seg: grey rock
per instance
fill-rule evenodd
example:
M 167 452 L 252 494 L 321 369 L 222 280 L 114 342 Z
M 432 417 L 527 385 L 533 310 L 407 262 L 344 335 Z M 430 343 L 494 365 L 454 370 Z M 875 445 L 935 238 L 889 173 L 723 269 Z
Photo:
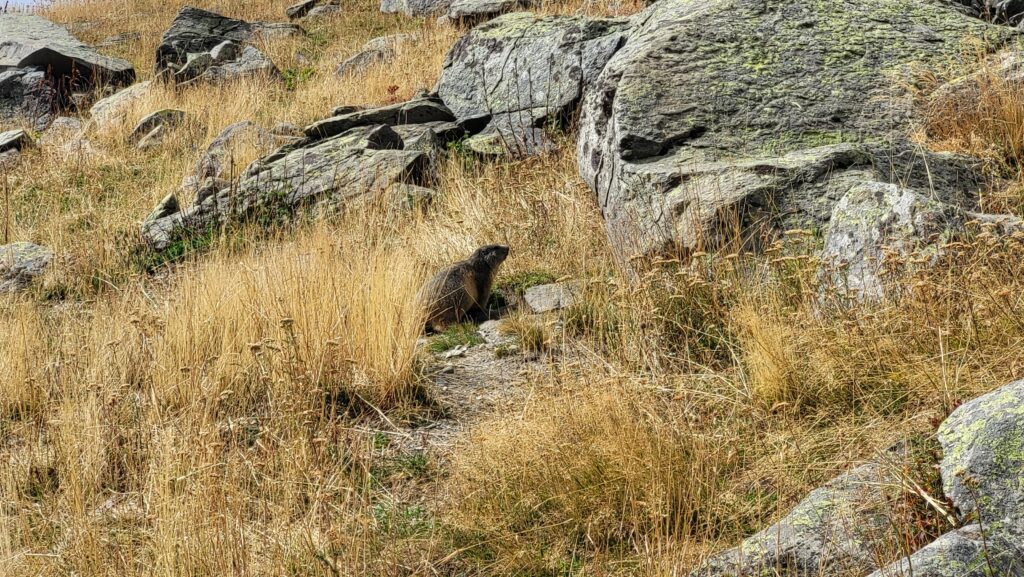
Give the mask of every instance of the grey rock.
M 142 228 L 143 237 L 156 249 L 164 248 L 174 237 L 204 231 L 222 222 L 246 220 L 257 215 L 289 213 L 310 205 L 339 206 L 358 198 L 387 191 L 395 183 L 419 184 L 427 164 L 426 156 L 422 152 L 401 150 L 401 139 L 385 125 L 356 127 L 348 132 L 329 138 L 289 146 L 250 165 L 237 184 L 202 197 L 188 207 L 168 216 L 147 221 Z
M 482 131 L 466 139 L 466 147 L 480 156 L 494 156 L 525 157 L 552 152 L 558 148 L 541 127 L 534 126 L 534 120 L 528 112 L 519 112 L 499 115 L 492 118 Z
M 176 83 L 181 83 L 189 81 L 199 77 L 205 73 L 214 63 L 214 58 L 212 53 L 189 54 L 185 63 L 178 71 L 174 73 L 174 79 Z
M 168 129 L 166 125 L 159 125 L 138 140 L 135 146 L 137 150 L 147 150 L 159 147 L 162 145 L 168 133 Z
M 183 7 L 164 35 L 156 52 L 156 64 L 155 71 L 158 76 L 165 71 L 176 72 L 186 65 L 190 55 L 208 53 L 226 41 L 245 46 L 239 56 L 240 62 L 225 62 L 209 70 L 224 69 L 211 74 L 212 79 L 231 79 L 257 71 L 266 72 L 277 69 L 258 50 L 248 44 L 258 40 L 303 34 L 301 27 L 286 23 L 269 23 L 261 22 L 251 23 L 192 7 Z
M 438 87 L 439 96 L 459 120 L 484 119 L 507 113 L 521 113 L 535 119 L 542 119 L 564 113 L 579 100 L 585 87 L 596 79 L 607 60 L 624 41 L 626 22 L 619 20 L 591 20 L 573 17 L 539 17 L 527 12 L 502 16 L 477 27 L 457 41 L 446 57 Z
M 382 107 L 345 113 L 314 123 L 304 129 L 304 133 L 308 138 L 315 139 L 327 138 L 344 132 L 356 127 L 377 124 L 399 125 L 404 124 L 420 124 L 430 122 L 447 122 L 454 121 L 455 117 L 442 102 L 435 98 L 419 98 L 410 101 Z
M 451 0 L 381 0 L 380 9 L 381 13 L 401 13 L 412 16 L 427 16 L 441 14 L 446 12 L 450 4 Z
M 235 60 L 215 63 L 207 68 L 197 77 L 189 82 L 194 83 L 198 82 L 221 83 L 248 78 L 265 78 L 278 79 L 282 78 L 280 71 L 263 53 L 253 46 L 244 46 Z
M 171 127 L 179 125 L 185 120 L 186 114 L 184 111 L 175 109 L 162 109 L 148 114 L 137 123 L 128 137 L 128 142 L 133 143 L 137 143 L 144 137 L 151 134 L 154 130 L 160 127 Z
M 407 42 L 415 41 L 418 37 L 413 34 L 396 34 L 373 39 L 364 44 L 360 51 L 343 61 L 336 70 L 336 74 L 340 77 L 361 73 L 371 66 L 392 60 L 396 55 L 396 48 Z
M 275 144 L 276 140 L 273 134 L 250 121 L 241 121 L 228 126 L 211 141 L 197 163 L 194 171 L 183 181 L 183 186 L 204 181 L 209 178 L 232 178 L 237 175 L 231 174 L 233 164 L 232 155 L 241 147 L 249 147 L 261 151 L 266 155 Z M 242 167 L 237 167 L 237 171 L 241 173 Z
M 46 69 L 50 77 L 87 79 L 91 87 L 93 82 L 126 85 L 135 80 L 135 70 L 127 60 L 103 56 L 70 34 L 67 29 L 35 15 L 16 13 L 0 13 L 0 59 L 0 71 L 12 69 L 36 67 Z
M 1024 450 L 1024 379 L 1007 385 L 993 392 L 961 405 L 940 426 L 938 434 L 944 455 L 941 465 L 944 491 L 958 509 L 965 520 L 975 514 L 984 525 L 993 524 L 1007 517 L 1014 518 L 1024 529 Z
M 50 124 L 46 132 L 47 134 L 56 133 L 64 133 L 62 134 L 77 133 L 83 129 L 83 124 L 80 118 L 67 116 L 63 116 L 54 119 Z
M 524 293 L 524 299 L 526 303 L 534 313 L 542 313 L 560 310 L 573 306 L 579 299 L 581 292 L 581 286 L 577 283 L 565 282 L 529 287 Z
M 1004 521 L 995 526 L 983 528 L 975 523 L 950 532 L 906 558 L 873 573 L 868 577 L 983 577 L 990 577 L 996 575 L 1003 577 L 1024 577 L 1024 531 L 1012 527 Z
M 306 19 L 310 20 L 318 18 L 323 18 L 341 13 L 341 6 L 333 4 L 326 5 L 318 6 L 307 12 Z
M 27 242 L 17 242 L 0 246 L 0 294 L 15 292 L 27 288 L 33 279 L 44 272 L 54 257 L 52 251 L 45 247 Z
M 293 20 L 302 18 L 312 9 L 324 2 L 324 0 L 303 0 L 286 8 L 285 13 L 288 18 Z
M 173 66 L 176 70 L 186 63 L 189 54 L 196 54 L 208 52 L 219 44 L 227 40 L 242 43 L 251 41 L 254 33 L 252 25 L 247 22 L 222 16 L 212 12 L 185 6 L 178 14 L 169 28 L 164 34 L 156 52 L 156 73 Z
M 0 152 L 0 172 L 11 170 L 16 167 L 20 160 L 21 156 L 21 152 L 15 148 Z
M 821 258 L 825 266 L 825 286 L 833 286 L 852 293 L 860 300 L 878 300 L 887 295 L 882 277 L 885 256 L 890 253 L 905 256 L 930 250 L 935 257 L 939 251 L 937 247 L 963 232 L 962 215 L 951 206 L 928 198 L 917 192 L 896 185 L 876 182 L 866 182 L 852 187 L 836 205 L 833 211 Z
M 472 23 L 479 22 L 506 13 L 530 8 L 531 2 L 527 0 L 453 0 L 448 8 L 447 17 L 451 20 L 459 20 Z
M 151 81 L 145 81 L 133 85 L 96 102 L 90 110 L 90 118 L 100 127 L 104 127 L 124 119 L 134 103 L 148 94 L 151 88 Z
M 31 67 L 0 70 L 0 120 L 24 119 L 29 121 L 35 129 L 43 129 L 53 119 L 55 110 L 59 108 L 60 98 L 53 82 L 42 68 Z
M 899 577 L 912 574 L 918 577 L 987 577 L 991 575 L 1024 577 L 1024 475 L 1024 381 L 1016 381 L 960 406 L 939 426 L 938 437 L 944 453 L 940 468 L 945 494 L 957 508 L 960 519 L 972 522 L 945 535 L 910 556 L 874 573 L 871 577 Z
M 241 54 L 241 47 L 236 43 L 230 40 L 226 40 L 212 49 L 209 54 L 213 62 L 220 63 L 231 61 L 237 59 Z
M 26 131 L 18 129 L 4 132 L 0 132 L 0 152 L 11 150 L 19 150 L 31 146 L 33 143 L 31 136 Z
M 893 454 L 861 466 L 830 481 L 820 488 L 813 491 L 779 522 L 743 541 L 741 545 L 712 557 L 701 567 L 692 573 L 690 577 L 719 577 L 775 575 L 778 568 L 782 568 L 786 577 L 802 577 L 816 575 L 863 574 L 877 569 L 875 552 L 893 535 L 887 513 L 889 506 L 881 487 L 898 485 L 898 479 L 885 460 L 901 457 L 902 449 L 894 449 Z
M 546 138 L 536 129 L 551 121 L 562 121 L 572 111 L 586 88 L 595 81 L 608 60 L 625 41 L 627 22 L 622 20 L 599 20 L 562 16 L 539 17 L 528 12 L 505 15 L 478 26 L 458 41 L 447 55 L 438 86 L 439 96 L 463 124 L 491 124 L 477 146 L 481 152 L 494 151 L 496 142 L 514 143 L 514 147 L 497 147 L 529 153 L 541 152 L 549 148 Z
M 436 121 L 417 124 L 396 125 L 391 128 L 400 136 L 404 144 L 404 150 L 416 150 L 427 154 L 431 167 L 435 165 L 440 156 L 446 151 L 448 146 L 463 136 L 466 132 L 461 126 L 453 122 Z
M 613 247 L 624 262 L 634 256 L 673 248 L 678 239 L 672 231 L 690 232 L 690 225 L 676 223 L 677 217 L 694 211 L 686 205 L 671 201 L 671 196 L 738 198 L 765 176 L 759 160 L 784 158 L 788 153 L 829 144 L 856 143 L 868 155 L 877 180 L 887 181 L 895 175 L 917 183 L 927 180 L 928 167 L 908 138 L 914 106 L 904 87 L 909 85 L 911 69 L 943 67 L 963 56 L 962 44 L 982 37 L 992 48 L 1008 41 L 1014 31 L 969 17 L 940 2 L 904 2 L 900 0 L 848 0 L 838 9 L 830 3 L 766 2 L 758 0 L 660 0 L 637 16 L 627 44 L 613 55 L 583 100 L 577 155 L 580 172 L 596 194 Z M 808 226 L 824 226 L 841 194 L 825 200 L 814 195 L 828 190 L 815 178 L 811 189 L 801 184 L 771 195 L 773 214 L 791 215 Z M 730 171 L 736 184 L 721 181 L 713 192 L 679 190 L 692 184 L 693 165 L 744 165 Z M 969 188 L 957 185 L 956 159 L 944 158 L 951 177 L 934 186 L 939 199 L 945 201 Z M 965 169 L 962 180 L 975 180 Z

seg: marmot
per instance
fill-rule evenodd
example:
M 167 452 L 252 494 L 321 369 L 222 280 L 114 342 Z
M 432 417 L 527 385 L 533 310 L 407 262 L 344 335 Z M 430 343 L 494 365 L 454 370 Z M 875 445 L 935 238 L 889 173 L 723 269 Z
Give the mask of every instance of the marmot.
M 426 326 L 428 330 L 441 331 L 448 325 L 476 318 L 486 312 L 493 282 L 500 266 L 506 259 L 509 253 L 509 247 L 500 245 L 487 245 L 476 250 L 468 259 L 456 263 L 440 271 L 420 289 L 418 300 L 427 312 Z

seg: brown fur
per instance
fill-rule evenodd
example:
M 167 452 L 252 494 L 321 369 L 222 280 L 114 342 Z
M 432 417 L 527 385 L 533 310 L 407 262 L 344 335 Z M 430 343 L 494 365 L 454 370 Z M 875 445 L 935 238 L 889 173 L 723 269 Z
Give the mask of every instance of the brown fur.
M 420 289 L 419 299 L 427 312 L 427 327 L 436 331 L 442 330 L 449 325 L 472 320 L 474 315 L 486 312 L 492 288 L 498 269 L 507 256 L 509 248 L 498 245 L 488 245 L 477 250 L 468 259 L 456 263 L 440 271 Z

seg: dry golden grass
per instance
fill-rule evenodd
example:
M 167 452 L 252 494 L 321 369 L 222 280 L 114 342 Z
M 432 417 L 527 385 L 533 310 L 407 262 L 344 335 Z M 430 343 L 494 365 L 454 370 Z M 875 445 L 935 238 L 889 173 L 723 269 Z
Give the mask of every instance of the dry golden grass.
M 263 46 L 290 78 L 291 87 L 252 82 L 174 92 L 158 90 L 136 103 L 122 124 L 86 131 L 96 154 L 66 154 L 53 144 L 27 153 L 18 171 L 7 175 L 12 240 L 33 240 L 55 248 L 59 261 L 33 291 L 0 300 L 0 568 L 11 575 L 496 575 L 683 574 L 705 555 L 767 525 L 819 482 L 905 436 L 925 433 L 960 401 L 1024 373 L 1022 239 L 980 233 L 972 243 L 952 246 L 932 271 L 894 277 L 906 290 L 902 301 L 821 309 L 814 238 L 795 234 L 764 256 L 709 254 L 690 263 L 656 262 L 631 283 L 615 267 L 591 193 L 577 176 L 570 134 L 558 154 L 489 164 L 454 152 L 439 168 L 436 200 L 427 214 L 396 214 L 370 202 L 343 213 L 300 219 L 271 230 L 243 227 L 202 243 L 196 252 L 147 274 L 137 247 L 137 224 L 160 198 L 177 187 L 210 139 L 233 121 L 305 124 L 341 104 L 378 104 L 407 97 L 435 82 L 444 54 L 460 32 L 417 20 L 381 15 L 369 1 L 346 7 L 345 16 L 310 26 L 311 36 Z M 431 271 L 492 241 L 513 247 L 499 281 L 533 275 L 588 279 L 582 301 L 561 315 L 565 328 L 517 316 L 509 328 L 531 348 L 555 352 L 548 374 L 524 381 L 526 402 L 513 410 L 477 418 L 450 453 L 421 455 L 402 445 L 411 427 L 437 415 L 418 342 L 423 318 L 411 307 L 418 284 Z M 182 3 L 98 0 L 57 6 L 48 15 L 70 24 L 87 42 L 124 32 L 140 32 L 140 40 L 115 50 L 148 75 L 155 43 Z M 1024 92 L 1006 91 L 1004 101 L 949 119 L 939 146 L 972 152 L 1005 148 L 1013 138 L 999 129 L 1024 99 Z M 411 29 L 422 35 L 392 63 L 342 81 L 332 68 L 372 36 Z M 140 153 L 123 142 L 135 120 L 153 109 L 185 109 L 190 120 L 159 149 Z M 198 5 L 248 19 L 279 20 L 288 1 L 229 1 Z M 551 13 L 628 13 L 638 6 L 572 2 L 544 5 Z M 236 151 L 238 171 L 261 150 Z M 909 496 L 894 515 L 920 505 Z

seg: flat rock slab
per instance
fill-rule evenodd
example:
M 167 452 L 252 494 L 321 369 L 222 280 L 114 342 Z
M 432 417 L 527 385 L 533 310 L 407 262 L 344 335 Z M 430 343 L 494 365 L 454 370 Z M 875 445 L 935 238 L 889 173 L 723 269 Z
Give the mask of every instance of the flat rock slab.
M 319 139 L 328 138 L 343 133 L 355 127 L 379 124 L 398 125 L 436 122 L 455 121 L 455 116 L 439 99 L 426 97 L 414 99 L 410 101 L 372 109 L 350 111 L 346 108 L 334 111 L 342 113 L 310 125 L 303 130 L 309 139 Z
M 70 34 L 66 28 L 34 15 L 14 13 L 1 13 L 0 18 L 0 71 L 9 69 L 39 67 L 47 70 L 51 76 L 66 77 L 81 75 L 90 80 L 121 85 L 131 83 L 135 77 L 134 67 L 126 60 L 108 57 L 102 55 Z
M 12 130 L 10 131 L 0 132 L 0 152 L 4 152 L 10 150 L 20 150 L 32 145 L 32 140 L 29 134 L 23 130 Z
M 17 242 L 0 246 L 0 293 L 9 293 L 19 291 L 27 288 L 33 278 L 43 273 L 52 260 L 53 254 L 51 250 L 42 246 L 27 242 Z
M 661 0 L 634 18 L 635 24 L 625 46 L 614 54 L 584 98 L 577 154 L 581 174 L 595 192 L 613 246 L 621 260 L 673 248 L 678 215 L 687 213 L 684 197 L 707 199 L 715 195 L 736 196 L 730 182 L 696 193 L 680 190 L 690 184 L 683 172 L 696 163 L 744 161 L 756 167 L 756 159 L 782 156 L 803 149 L 846 143 L 864 144 L 885 181 L 892 173 L 920 179 L 925 165 L 908 139 L 914 106 L 904 87 L 912 83 L 914 71 L 928 68 L 945 69 L 983 38 L 991 49 L 1009 41 L 1016 32 L 965 15 L 942 2 L 890 0 L 848 0 L 838 5 L 828 2 L 765 2 L 761 0 Z M 773 198 L 779 213 L 790 214 L 789 197 L 802 193 L 802 186 Z M 825 202 L 819 209 L 825 220 L 805 219 L 805 227 L 825 226 L 832 206 Z M 754 169 L 738 181 L 741 185 L 764 174 Z M 935 186 L 940 199 L 950 194 L 945 181 Z

